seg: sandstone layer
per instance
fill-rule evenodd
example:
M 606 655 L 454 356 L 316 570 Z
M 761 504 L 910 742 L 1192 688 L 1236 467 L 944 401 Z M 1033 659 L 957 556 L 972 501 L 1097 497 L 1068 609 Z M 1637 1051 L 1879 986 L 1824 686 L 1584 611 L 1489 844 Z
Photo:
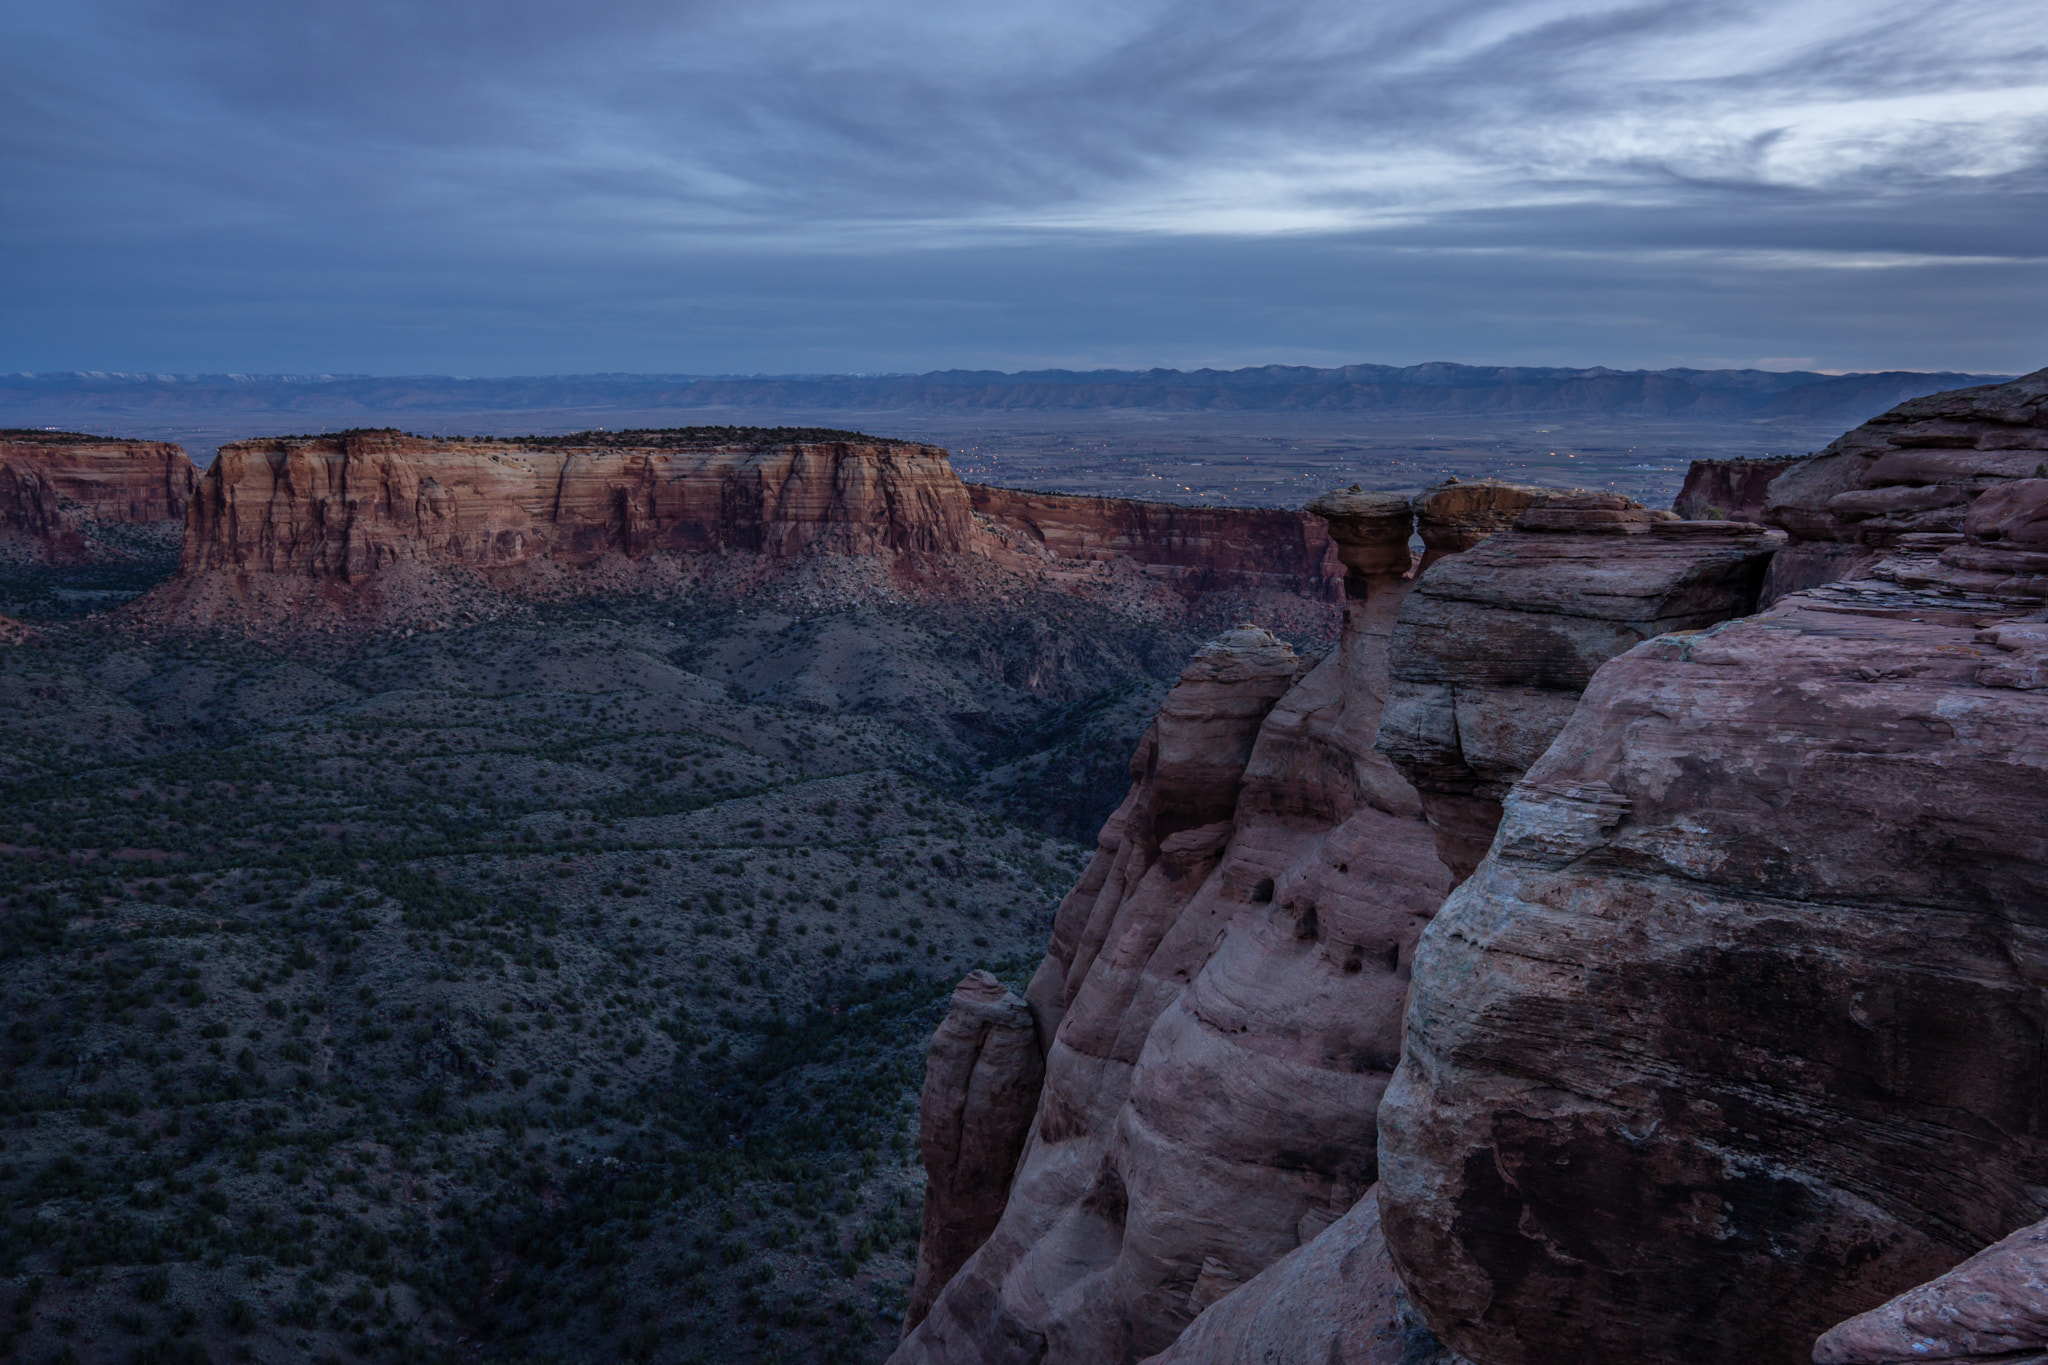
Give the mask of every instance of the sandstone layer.
M 1939 550 L 1957 543 L 1971 504 L 1986 491 L 2009 481 L 2048 476 L 2048 369 L 2003 384 L 1955 390 L 1908 401 L 1858 427 L 1772 480 L 1763 519 L 1790 532 L 1793 544 L 1774 566 L 1765 600 L 1818 584 L 1863 576 L 1885 553 L 1901 549 Z
M 2048 1212 L 2048 1089 L 2040 1063 L 2048 957 L 2048 852 L 2037 814 L 2048 807 L 2048 690 L 2034 660 L 2046 634 L 2029 597 L 1903 584 L 1894 577 L 1789 596 L 1765 615 L 1643 642 L 1601 668 L 1563 732 L 1509 794 L 1493 851 L 1436 915 L 1417 956 L 1403 1061 L 1379 1114 L 1381 1195 L 1386 1239 L 1414 1300 L 1440 1338 L 1483 1364 L 1804 1361 L 1821 1331 L 1953 1266 L 1961 1256 Z
M 1826 1332 L 1812 1351 L 1815 1365 L 1886 1365 L 1909 1361 L 2012 1361 L 2018 1353 L 2048 1353 L 2048 1219 L 2015 1232 L 1936 1279 Z
M 1707 626 L 1752 611 L 1769 562 L 1784 537 L 1747 523 L 1680 521 L 1612 495 L 1555 495 L 1527 506 L 1514 529 L 1429 570 L 1403 605 L 1390 645 L 1392 687 L 1377 741 L 1417 788 L 1444 862 L 1458 881 L 1470 875 L 1492 841 L 1504 794 L 1546 750 L 1573 712 L 1582 691 L 1602 663 L 1653 636 Z
M 1376 1173 L 1374 1111 L 1396 1061 L 1412 946 L 1449 884 L 1412 787 L 1370 744 L 1387 692 L 1387 642 L 1409 588 L 1414 504 L 1354 490 L 1317 501 L 1346 570 L 1347 604 L 1341 645 L 1312 667 L 1262 630 L 1228 632 L 1190 663 L 1132 764 L 1132 791 L 1102 832 L 1095 861 L 1059 909 L 1048 954 L 1026 993 L 1048 1047 L 1043 1093 L 1000 1223 L 898 1350 L 895 1361 L 1126 1365 L 1167 1348 L 1196 1316 L 1304 1245 L 1321 1249 L 1293 1263 L 1304 1277 L 1365 1274 L 1374 1253 L 1343 1250 L 1371 1215 L 1357 1210 Z M 1489 484 L 1460 490 L 1475 524 L 1459 526 L 1450 506 L 1432 528 L 1439 545 L 1478 543 L 1510 506 L 1524 508 L 1535 495 Z M 1351 1339 L 1361 1320 L 1305 1330 L 1320 1340 Z M 1290 1270 L 1259 1291 L 1296 1301 Z M 1330 1243 L 1316 1238 L 1355 1213 Z
M 955 988 L 947 1015 L 930 1043 L 920 1109 L 920 1152 L 927 1178 L 919 1256 L 905 1319 L 906 1331 L 922 1321 L 939 1289 L 997 1225 L 1037 1101 L 1043 1073 L 1042 1053 L 1028 1004 L 985 971 L 975 971 Z
M 0 530 L 38 543 L 44 556 L 62 562 L 121 552 L 100 542 L 94 532 L 105 526 L 146 526 L 184 519 L 199 476 L 179 446 L 157 442 L 130 442 L 66 435 L 0 439 Z

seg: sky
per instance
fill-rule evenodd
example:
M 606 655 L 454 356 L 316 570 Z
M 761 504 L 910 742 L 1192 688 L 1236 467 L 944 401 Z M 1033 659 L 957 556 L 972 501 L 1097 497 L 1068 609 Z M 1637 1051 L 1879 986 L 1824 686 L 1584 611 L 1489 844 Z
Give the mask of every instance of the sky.
M 1372 362 L 2026 371 L 2048 364 L 2048 26 L 2033 3 L 1728 0 L 1266 0 L 964 0 L 577 0 L 0 0 L 0 370 L 433 374 L 902 372 L 935 369 Z

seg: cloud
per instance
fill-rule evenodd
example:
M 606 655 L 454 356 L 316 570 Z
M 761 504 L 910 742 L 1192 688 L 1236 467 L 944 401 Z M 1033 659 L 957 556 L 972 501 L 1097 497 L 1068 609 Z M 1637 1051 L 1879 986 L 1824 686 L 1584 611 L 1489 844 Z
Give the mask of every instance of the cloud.
M 310 0 L 77 0 L 0 17 L 0 241 L 7 281 L 72 350 L 117 328 L 120 299 L 184 298 L 205 317 L 331 316 L 416 329 L 437 296 L 524 333 L 531 353 L 595 354 L 634 329 L 595 301 L 629 278 L 654 298 L 780 297 L 776 279 L 806 279 L 822 314 L 870 297 L 874 277 L 905 282 L 891 315 L 967 324 L 938 297 L 921 311 L 913 280 L 976 262 L 976 296 L 999 300 L 1006 275 L 1067 298 L 1058 268 L 1153 254 L 1221 272 L 1186 285 L 1227 299 L 1231 270 L 1267 277 L 1289 251 L 1421 272 L 1443 291 L 1437 314 L 1481 318 L 1504 280 L 1565 339 L 1612 337 L 1545 280 L 1581 277 L 1584 256 L 1684 297 L 1706 271 L 1769 284 L 1784 311 L 1832 304 L 1831 266 L 1885 274 L 1954 269 L 2033 282 L 2048 175 L 2048 42 L 1995 3 L 1475 0 L 1442 4 L 1094 0 L 963 7 L 847 0 L 758 0 L 746 6 L 646 0 Z M 1065 349 L 1157 345 L 1177 334 L 1167 305 L 1119 322 L 1074 298 L 1094 333 L 1074 332 Z M 1001 348 L 983 306 L 977 330 L 927 333 L 924 365 Z M 815 357 L 808 328 L 766 314 L 747 351 Z M 1761 319 L 1754 353 L 1841 352 Z M 213 354 L 223 344 L 159 316 L 165 354 Z M 1525 359 L 1484 349 L 1501 336 L 1470 324 L 1458 358 Z M 1298 316 L 1324 291 L 1305 294 L 1235 305 Z M 19 337 L 0 343 L 0 364 L 40 365 Z M 1928 333 L 1968 335 L 1968 318 L 1948 317 Z

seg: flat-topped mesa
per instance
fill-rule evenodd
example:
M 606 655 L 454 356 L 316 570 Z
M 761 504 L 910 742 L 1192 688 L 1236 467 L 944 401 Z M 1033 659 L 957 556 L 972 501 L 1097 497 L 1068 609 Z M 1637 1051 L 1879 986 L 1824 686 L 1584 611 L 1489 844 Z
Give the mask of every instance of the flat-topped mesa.
M 160 442 L 115 440 L 74 433 L 13 433 L 0 434 L 0 530 L 38 539 L 52 558 L 75 558 L 92 554 L 93 528 L 111 525 L 148 525 L 184 519 L 200 475 L 178 445 Z
M 1970 504 L 1989 489 L 2014 480 L 2048 477 L 2048 368 L 2004 384 L 1953 390 L 1905 402 L 1853 430 L 1772 480 L 1763 519 L 1790 532 L 1792 544 L 1774 567 L 1765 598 L 1862 575 L 1888 553 L 1903 550 L 1936 551 L 1959 544 Z
M 1401 607 L 1390 645 L 1391 688 L 1376 743 L 1399 766 L 1419 792 L 1445 864 L 1461 881 L 1486 853 L 1500 819 L 1502 797 L 1557 736 L 1599 665 L 1652 636 L 1703 628 L 1753 611 L 1770 560 L 1783 535 L 1749 523 L 1685 521 L 1617 495 L 1573 491 L 1546 494 L 1524 506 L 1512 529 L 1428 570 Z
M 859 554 L 899 551 L 962 552 L 969 546 L 971 518 L 963 487 L 938 448 L 875 439 L 720 441 L 715 430 L 700 442 L 626 444 L 641 433 L 624 433 L 606 445 L 571 437 L 558 442 L 442 441 L 384 432 L 247 441 L 224 446 L 202 482 L 187 531 L 181 571 L 228 570 L 360 581 L 397 563 L 499 570 L 546 558 L 576 566 L 605 556 L 746 551 L 780 558 L 814 550 Z
M 1273 590 L 1333 602 L 1341 598 L 1341 571 L 1322 519 L 1300 512 L 1277 509 L 1191 506 L 1113 498 L 1043 493 L 971 484 L 965 486 L 976 515 L 999 543 L 991 549 L 1010 547 L 1027 554 L 1082 565 L 1119 559 L 1140 565 L 1191 594 L 1234 589 Z

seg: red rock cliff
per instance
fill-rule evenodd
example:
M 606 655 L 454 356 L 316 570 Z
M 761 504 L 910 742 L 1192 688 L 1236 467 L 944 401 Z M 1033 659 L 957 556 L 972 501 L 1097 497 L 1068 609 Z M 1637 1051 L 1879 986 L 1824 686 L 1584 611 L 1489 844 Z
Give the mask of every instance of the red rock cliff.
M 1196 507 L 1118 499 L 1037 493 L 967 484 L 974 512 L 1002 531 L 1061 560 L 1086 562 L 1119 559 L 1143 565 L 1172 579 L 1184 591 L 1195 594 L 1229 587 L 1274 589 L 1334 601 L 1341 597 L 1342 571 L 1323 520 L 1304 513 L 1270 509 Z
M 93 524 L 148 524 L 185 518 L 199 475 L 180 446 L 157 442 L 131 442 L 54 435 L 0 440 L 0 528 L 40 539 L 60 558 L 85 553 Z
M 685 448 L 527 446 L 506 442 L 446 442 L 374 432 L 366 435 L 250 441 L 224 446 L 202 483 L 187 531 L 182 571 L 227 570 L 360 581 L 397 563 L 493 570 L 547 558 L 575 566 L 614 552 L 633 559 L 655 551 L 682 553 L 743 551 L 783 557 L 814 549 L 858 554 L 897 550 L 964 552 L 972 524 L 965 494 L 940 449 L 883 441 Z

